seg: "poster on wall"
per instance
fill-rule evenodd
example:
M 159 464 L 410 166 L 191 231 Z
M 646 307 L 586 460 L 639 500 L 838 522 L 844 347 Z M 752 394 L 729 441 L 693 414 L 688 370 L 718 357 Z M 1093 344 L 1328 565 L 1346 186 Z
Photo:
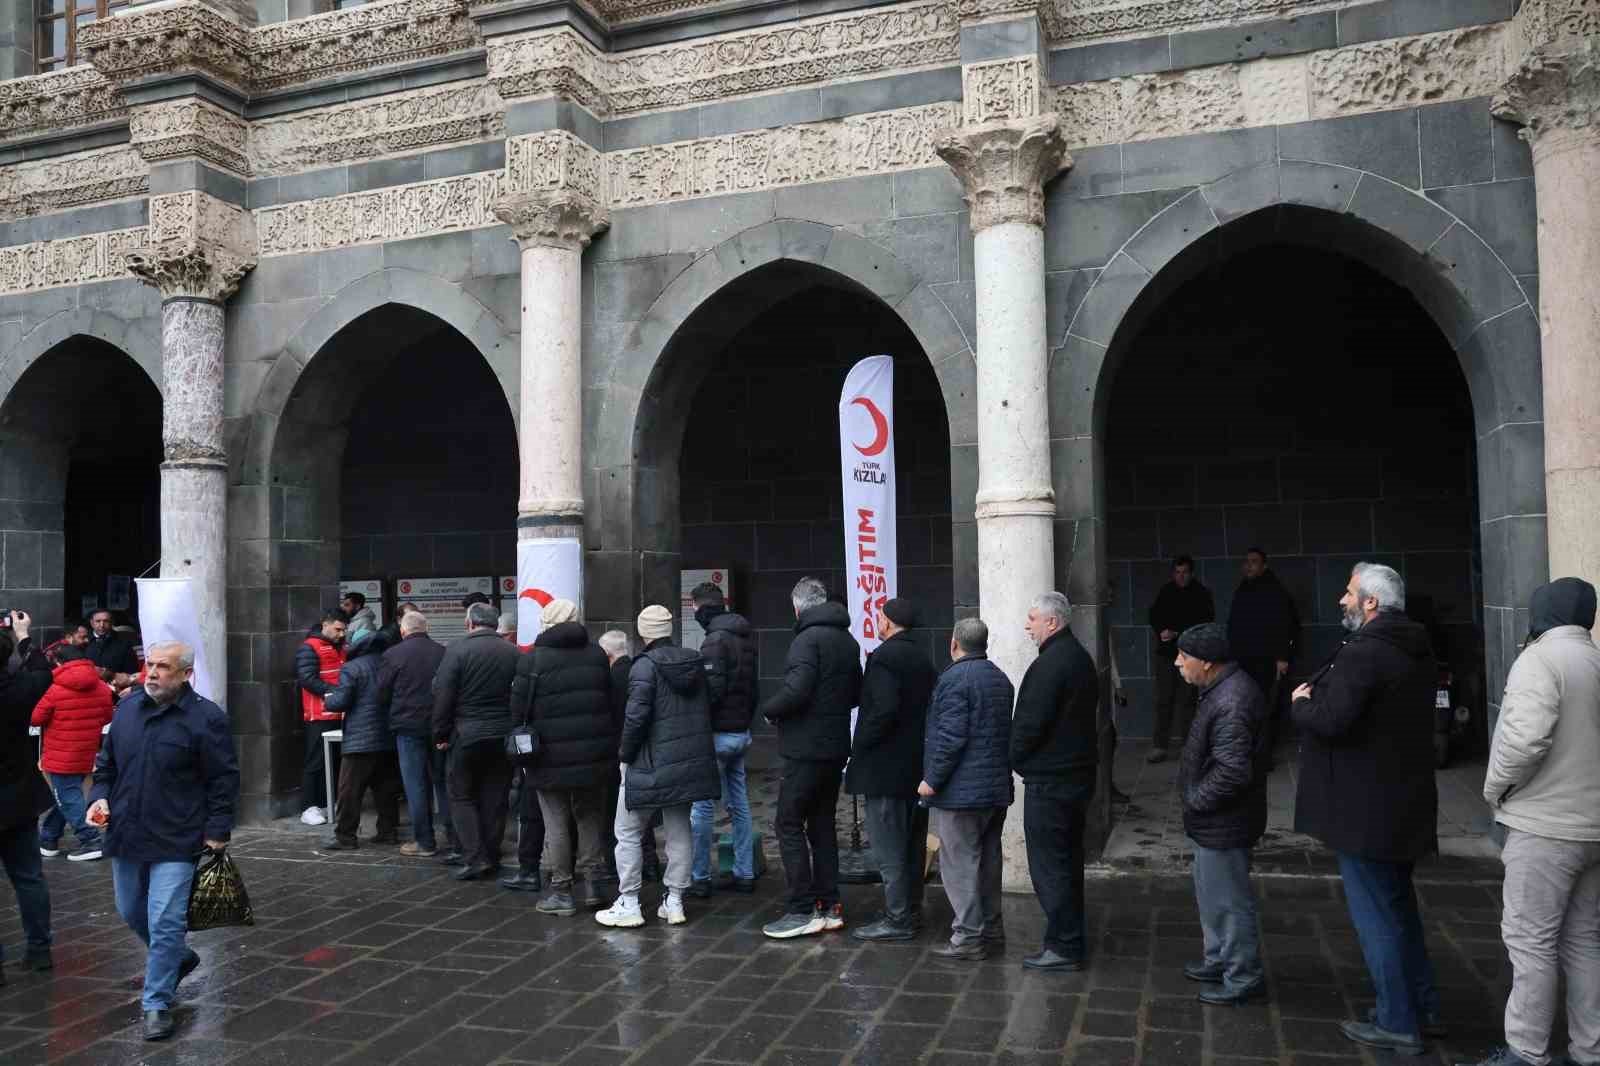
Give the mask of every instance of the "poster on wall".
M 731 573 L 725 568 L 680 570 L 680 614 L 682 622 L 683 646 L 698 650 L 703 644 L 705 632 L 695 617 L 695 609 L 691 595 L 693 589 L 703 583 L 715 584 L 721 589 L 729 610 L 734 610 L 731 588 Z
M 542 626 L 541 615 L 544 606 L 556 599 L 569 599 L 577 605 L 582 619 L 582 548 L 577 538 L 536 538 L 517 541 L 517 642 L 524 649 L 532 646 Z
M 339 587 L 341 603 L 350 592 L 356 592 L 365 597 L 365 605 L 375 613 L 377 629 L 385 625 L 385 612 L 383 598 L 382 582 L 378 580 L 347 580 L 340 580 Z
M 465 635 L 465 612 L 461 605 L 464 598 L 471 593 L 481 593 L 493 599 L 496 584 L 491 577 L 459 577 L 455 578 L 401 578 L 396 581 L 397 598 L 401 601 L 410 601 L 416 604 L 429 621 L 429 636 L 445 645 Z
M 893 430 L 893 359 L 888 356 L 874 356 L 858 362 L 847 376 L 839 403 L 839 423 L 843 493 L 846 572 L 846 596 L 849 604 L 852 633 L 860 644 L 863 658 L 882 642 L 877 630 L 876 611 L 897 593 L 896 475 Z
M 198 694 L 219 704 L 225 704 L 216 689 L 202 634 L 191 581 L 187 578 L 166 579 L 154 578 L 137 579 L 140 609 L 139 618 L 142 643 L 145 648 L 167 641 L 179 641 L 193 649 L 195 657 L 191 685 Z
M 516 576 L 508 576 L 498 579 L 497 606 L 503 618 L 509 613 L 514 619 L 516 612 Z
M 131 585 L 132 579 L 130 575 L 107 575 L 107 589 L 106 608 L 115 611 L 128 611 L 131 607 Z

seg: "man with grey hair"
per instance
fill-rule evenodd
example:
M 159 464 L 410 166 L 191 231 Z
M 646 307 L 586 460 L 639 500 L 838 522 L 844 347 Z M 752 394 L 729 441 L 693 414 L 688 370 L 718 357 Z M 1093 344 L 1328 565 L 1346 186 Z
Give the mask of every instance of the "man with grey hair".
M 461 857 L 451 816 L 446 783 L 446 753 L 435 749 L 432 737 L 433 680 L 446 649 L 428 635 L 429 621 L 422 612 L 412 609 L 403 612 L 396 623 L 400 642 L 384 651 L 378 678 L 380 705 L 385 708 L 395 740 L 400 773 L 408 806 L 413 839 L 401 846 L 400 853 L 408 857 L 431 857 L 438 851 L 430 792 L 438 804 L 439 821 L 446 827 L 450 856 Z
M 775 821 L 788 884 L 786 914 L 762 929 L 768 937 L 783 939 L 843 928 L 844 918 L 837 885 L 838 865 L 835 812 L 844 766 L 850 754 L 850 712 L 860 702 L 862 654 L 851 632 L 848 607 L 829 601 L 825 585 L 809 576 L 796 584 L 792 594 L 796 634 L 789 648 L 782 687 L 762 705 L 761 712 L 778 730 L 784 769 Z
M 504 740 L 511 727 L 510 694 L 520 655 L 516 647 L 496 637 L 498 612 L 487 603 L 473 603 L 466 611 L 466 635 L 446 649 L 433 683 L 432 731 L 436 749 L 449 752 L 448 783 L 453 818 L 465 863 L 453 876 L 464 882 L 495 874 L 499 869 L 512 768 L 504 749 Z
M 923 778 L 916 791 L 929 808 L 930 830 L 941 842 L 941 876 L 954 913 L 948 945 L 933 950 L 936 956 L 957 961 L 981 961 L 990 946 L 1004 947 L 1001 923 L 1002 835 L 1006 812 L 1015 797 L 1008 752 L 1011 739 L 1011 709 L 1015 690 L 1006 675 L 987 658 L 988 626 L 979 619 L 967 618 L 955 623 L 949 651 L 952 662 L 941 672 L 930 699 L 925 726 Z
M 1053 972 L 1082 970 L 1087 950 L 1084 902 L 1085 819 L 1094 791 L 1098 760 L 1098 675 L 1092 658 L 1068 627 L 1071 607 L 1065 594 L 1051 590 L 1040 595 L 1027 613 L 1026 631 L 1040 652 L 1023 677 L 1010 735 L 1010 766 L 1024 779 L 1023 818 L 1030 877 L 1047 921 L 1040 951 L 1023 959 L 1026 968 Z
M 1405 587 L 1398 573 L 1384 565 L 1360 563 L 1353 569 L 1340 603 L 1345 628 L 1351 633 L 1334 657 L 1293 693 L 1292 715 L 1301 733 L 1300 765 L 1294 829 L 1317 838 L 1336 853 L 1349 909 L 1376 992 L 1377 1006 L 1371 1018 L 1340 1023 L 1345 1037 L 1360 1044 L 1415 1055 L 1424 1052 L 1423 1034 L 1436 1034 L 1438 998 L 1413 884 L 1415 861 L 1437 850 L 1437 803 L 1432 742 L 1437 671 L 1426 628 L 1404 615 Z
M 106 829 L 105 853 L 111 857 L 118 914 L 148 947 L 142 1002 L 145 1040 L 166 1040 L 176 1029 L 172 1008 L 176 987 L 202 960 L 186 945 L 188 901 L 198 855 L 205 849 L 222 852 L 231 837 L 240 776 L 227 713 L 191 688 L 195 652 L 186 644 L 164 640 L 147 649 L 145 684 L 119 704 L 97 757 L 88 821 Z

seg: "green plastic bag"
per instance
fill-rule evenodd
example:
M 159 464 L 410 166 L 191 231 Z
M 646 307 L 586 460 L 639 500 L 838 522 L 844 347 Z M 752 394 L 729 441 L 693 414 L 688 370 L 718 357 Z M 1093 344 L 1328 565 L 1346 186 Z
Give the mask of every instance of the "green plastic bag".
M 201 857 L 192 883 L 188 912 L 188 929 L 196 931 L 229 926 L 250 926 L 254 924 L 252 908 L 239 869 L 226 852 L 208 849 Z

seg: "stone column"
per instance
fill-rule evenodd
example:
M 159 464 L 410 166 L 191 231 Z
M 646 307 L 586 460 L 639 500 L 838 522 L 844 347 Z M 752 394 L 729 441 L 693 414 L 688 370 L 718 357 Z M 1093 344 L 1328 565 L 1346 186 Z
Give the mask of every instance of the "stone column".
M 128 269 L 159 289 L 163 298 L 162 333 L 164 463 L 161 468 L 161 577 L 191 579 L 205 658 L 219 703 L 226 699 L 226 551 L 227 463 L 223 437 L 224 302 L 254 263 L 254 242 L 248 213 L 198 191 L 151 197 L 149 244 L 127 254 Z
M 1600 584 L 1600 524 L 1594 520 L 1600 504 L 1600 286 L 1600 202 L 1594 183 L 1600 172 L 1600 26 L 1592 5 L 1579 0 L 1525 0 L 1511 28 L 1518 63 L 1495 102 L 1495 114 L 1520 122 L 1532 148 L 1538 211 L 1538 246 L 1548 538 L 1550 577 L 1575 576 Z
M 581 275 L 583 249 L 610 221 L 598 195 L 599 159 L 597 151 L 570 134 L 557 131 L 509 139 L 507 154 L 507 191 L 495 205 L 495 214 L 511 227 L 521 250 L 521 291 L 518 540 L 582 536 L 584 497 L 582 444 Z

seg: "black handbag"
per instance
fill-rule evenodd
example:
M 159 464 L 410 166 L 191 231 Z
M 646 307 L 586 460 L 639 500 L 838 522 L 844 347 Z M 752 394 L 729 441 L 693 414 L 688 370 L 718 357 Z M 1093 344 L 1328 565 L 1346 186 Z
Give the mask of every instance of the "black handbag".
M 513 726 L 505 739 L 505 751 L 508 759 L 515 769 L 528 769 L 536 763 L 541 752 L 540 737 L 531 724 L 533 702 L 537 689 L 538 677 L 537 673 L 529 673 L 526 685 L 521 675 L 513 681 L 512 690 L 513 703 L 522 705 L 524 709 L 521 722 Z

